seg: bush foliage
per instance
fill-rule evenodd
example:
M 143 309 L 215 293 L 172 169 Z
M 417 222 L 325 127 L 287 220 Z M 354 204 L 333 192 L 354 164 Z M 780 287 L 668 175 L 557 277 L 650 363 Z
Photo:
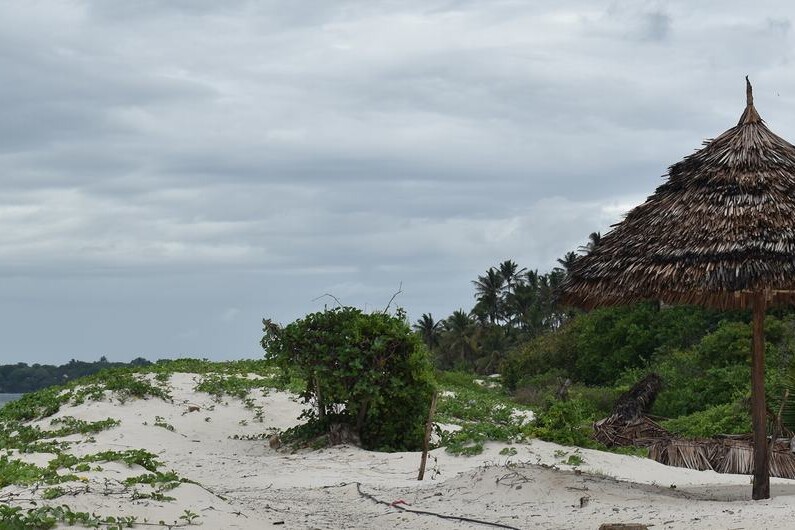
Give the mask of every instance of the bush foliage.
M 664 419 L 676 419 L 665 424 L 679 434 L 690 436 L 707 436 L 711 433 L 749 432 L 748 413 L 741 405 L 750 397 L 750 365 L 751 333 L 750 314 L 746 311 L 721 312 L 697 307 L 660 307 L 654 303 L 641 303 L 631 306 L 599 309 L 575 316 L 557 330 L 534 338 L 508 353 L 501 365 L 501 372 L 506 385 L 521 402 L 537 406 L 554 397 L 564 380 L 571 379 L 569 395 L 596 405 L 603 418 L 609 403 L 648 373 L 655 372 L 662 377 L 664 385 L 650 412 Z M 795 403 L 795 385 L 791 367 L 795 345 L 795 316 L 790 309 L 772 310 L 765 320 L 766 348 L 766 390 L 769 404 L 777 410 L 785 389 L 790 388 L 789 401 Z M 795 405 L 788 403 L 785 407 L 784 424 L 791 429 L 795 428 Z
M 262 342 L 268 357 L 285 371 L 295 373 L 305 381 L 305 388 L 301 395 L 304 400 L 315 405 L 308 415 L 309 423 L 324 429 L 342 423 L 352 428 L 366 448 L 388 450 L 414 450 L 421 447 L 425 422 L 434 388 L 432 366 L 419 337 L 412 332 L 403 318 L 383 313 L 365 313 L 350 306 L 310 314 L 282 328 L 265 321 L 265 335 Z
M 663 422 L 664 427 L 674 433 L 685 437 L 698 438 L 710 437 L 722 434 L 739 434 L 748 433 L 751 429 L 751 420 L 748 405 L 740 402 L 719 404 L 692 414 Z

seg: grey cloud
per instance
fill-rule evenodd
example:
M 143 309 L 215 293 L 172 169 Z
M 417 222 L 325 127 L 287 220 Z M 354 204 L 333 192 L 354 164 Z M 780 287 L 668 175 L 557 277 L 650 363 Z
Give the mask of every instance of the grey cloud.
M 642 31 L 645 38 L 651 41 L 663 41 L 667 39 L 671 30 L 671 17 L 664 13 L 659 11 L 657 12 L 652 12 L 645 15 L 645 27 Z
M 653 191 L 668 166 L 735 122 L 744 104 L 744 74 L 752 74 L 762 115 L 784 138 L 795 138 L 795 86 L 789 68 L 792 9 L 761 2 L 750 16 L 741 2 L 727 2 L 719 13 L 692 3 L 567 2 L 538 5 L 509 1 L 315 2 L 101 1 L 67 3 L 47 2 L 0 8 L 0 103 L 6 111 L 0 129 L 0 317 L 12 328 L 0 342 L 2 354 L 41 359 L 187 354 L 221 357 L 258 354 L 259 317 L 286 321 L 324 306 L 316 297 L 330 291 L 354 306 L 383 307 L 402 280 L 405 292 L 398 299 L 413 318 L 428 310 L 440 318 L 472 303 L 470 279 L 505 258 L 543 271 L 595 230 L 606 230 L 625 210 Z M 51 334 L 35 333 L 47 321 Z

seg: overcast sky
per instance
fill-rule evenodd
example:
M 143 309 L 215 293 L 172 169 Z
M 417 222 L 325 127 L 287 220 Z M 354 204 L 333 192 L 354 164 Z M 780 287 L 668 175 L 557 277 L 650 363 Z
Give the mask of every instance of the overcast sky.
M 402 282 L 404 292 L 395 299 L 414 320 L 427 311 L 438 319 L 474 304 L 471 280 L 505 258 L 541 272 L 652 193 L 669 166 L 737 122 L 745 103 L 744 74 L 752 77 L 758 110 L 777 134 L 795 140 L 795 83 L 791 2 L 706 2 L 442 0 L 391 1 L 263 0 L 18 0 L 0 3 L 0 362 L 59 362 L 74 359 L 193 356 L 223 359 L 258 356 L 262 317 L 286 323 L 333 301 L 315 298 L 330 292 L 347 305 L 382 309 Z

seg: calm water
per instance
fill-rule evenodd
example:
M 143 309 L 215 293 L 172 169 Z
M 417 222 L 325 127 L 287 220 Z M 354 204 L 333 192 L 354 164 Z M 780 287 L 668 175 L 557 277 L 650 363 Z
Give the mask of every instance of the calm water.
M 14 394 L 0 393 L 0 407 L 2 407 L 5 403 L 18 399 L 23 394 Z

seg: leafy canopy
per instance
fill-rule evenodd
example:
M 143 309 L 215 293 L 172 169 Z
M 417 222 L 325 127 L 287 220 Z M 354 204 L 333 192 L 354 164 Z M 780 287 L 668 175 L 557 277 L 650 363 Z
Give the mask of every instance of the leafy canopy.
M 304 380 L 306 386 L 301 396 L 307 402 L 314 403 L 314 409 L 308 413 L 309 423 L 324 429 L 340 423 L 351 427 L 366 448 L 390 450 L 413 450 L 421 447 L 425 422 L 434 388 L 432 366 L 419 336 L 413 333 L 403 318 L 383 313 L 367 314 L 353 307 L 341 307 L 310 314 L 282 328 L 266 321 L 262 343 L 269 357 L 287 373 L 295 373 Z

